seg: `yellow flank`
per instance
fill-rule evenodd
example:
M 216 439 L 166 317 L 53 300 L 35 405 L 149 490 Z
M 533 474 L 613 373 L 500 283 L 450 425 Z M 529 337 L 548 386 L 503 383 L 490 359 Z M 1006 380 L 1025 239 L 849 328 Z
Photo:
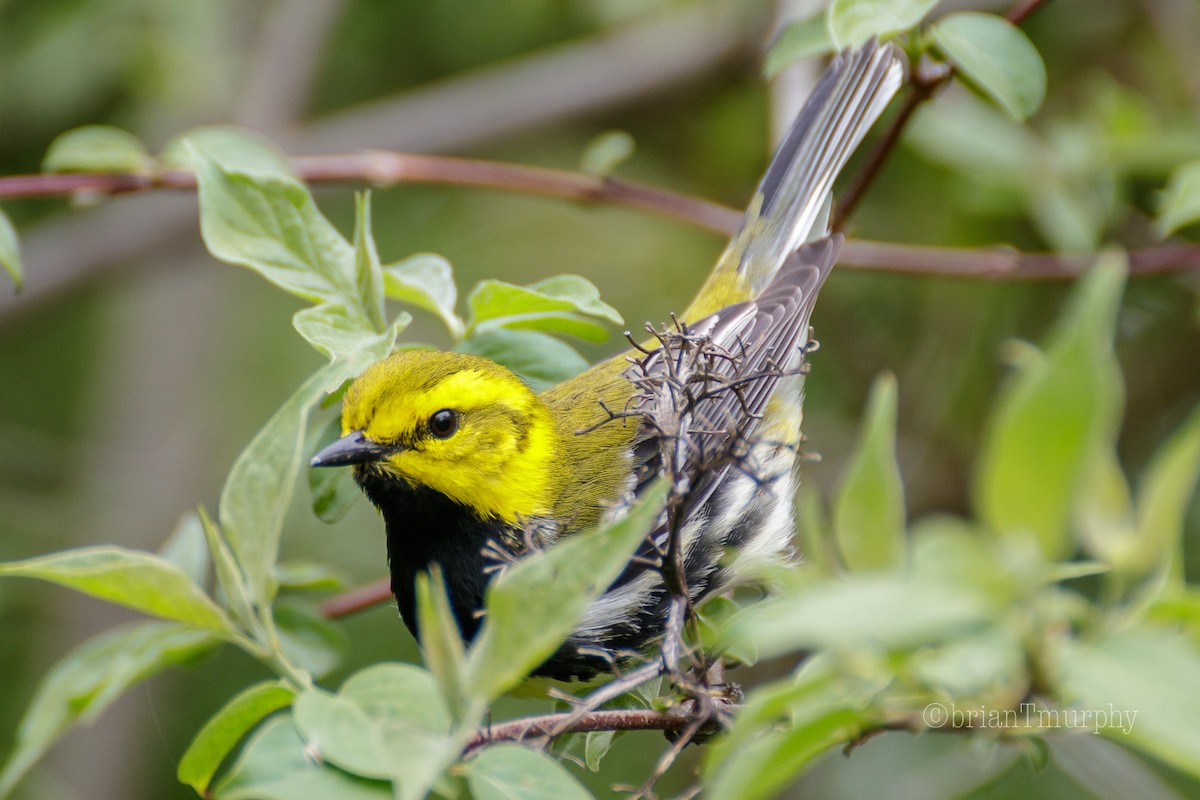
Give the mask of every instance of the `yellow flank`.
M 475 511 L 479 516 L 497 518 L 509 522 L 550 513 L 568 475 L 560 435 L 550 411 L 523 382 L 507 370 L 486 359 L 465 354 L 409 351 L 398 353 L 369 367 L 348 390 L 343 403 L 343 434 L 360 430 L 370 441 L 398 448 L 379 466 L 412 484 L 426 486 Z M 451 437 L 439 438 L 429 431 L 430 418 L 444 408 L 458 413 L 458 428 Z

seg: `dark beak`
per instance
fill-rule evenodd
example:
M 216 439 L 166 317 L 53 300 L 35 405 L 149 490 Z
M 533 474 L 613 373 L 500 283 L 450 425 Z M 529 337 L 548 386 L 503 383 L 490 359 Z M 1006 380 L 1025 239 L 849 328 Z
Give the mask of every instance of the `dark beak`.
M 373 462 L 380 460 L 395 449 L 369 440 L 359 431 L 354 431 L 329 445 L 316 453 L 310 462 L 310 467 L 334 467 Z

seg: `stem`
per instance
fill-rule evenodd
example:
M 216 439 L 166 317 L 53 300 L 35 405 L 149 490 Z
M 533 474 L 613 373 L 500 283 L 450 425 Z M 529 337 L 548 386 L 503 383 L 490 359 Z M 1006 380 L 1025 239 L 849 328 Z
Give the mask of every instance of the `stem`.
M 327 599 L 318 606 L 319 613 L 326 619 L 339 619 L 368 609 L 392 599 L 389 578 L 383 578 Z
M 616 710 L 597 710 L 578 716 L 567 725 L 562 724 L 572 716 L 570 712 L 551 714 L 520 719 L 491 726 L 477 732 L 465 746 L 464 756 L 488 745 L 506 741 L 519 742 L 527 739 L 578 732 L 633 730 L 682 730 L 694 721 L 694 716 L 684 710 L 674 709 L 664 711 L 643 709 L 635 710 L 620 709 Z

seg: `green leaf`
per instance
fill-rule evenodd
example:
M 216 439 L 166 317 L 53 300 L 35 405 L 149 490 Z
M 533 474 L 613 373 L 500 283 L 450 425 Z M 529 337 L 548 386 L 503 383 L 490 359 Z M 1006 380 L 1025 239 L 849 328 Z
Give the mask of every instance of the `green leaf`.
M 1075 700 L 1071 708 L 1090 712 L 1090 716 L 1077 715 L 1068 718 L 1089 731 L 1099 731 L 1116 741 L 1141 750 L 1184 772 L 1200 777 L 1200 728 L 1194 723 L 1200 716 L 1200 694 L 1191 689 L 1200 685 L 1200 653 L 1190 641 L 1171 632 L 1149 629 L 1134 629 L 1090 642 L 1068 643 L 1062 652 L 1059 664 L 1061 687 L 1066 696 Z
M 280 588 L 292 591 L 341 591 L 349 585 L 345 576 L 338 570 L 325 564 L 306 561 L 291 561 L 281 563 L 276 566 L 276 578 Z
M 415 584 L 419 635 L 425 663 L 440 685 L 442 694 L 454 717 L 461 720 L 466 715 L 465 654 L 462 635 L 452 611 L 441 568 L 436 564 L 432 564 L 428 573 L 418 574 Z
M 317 679 L 326 677 L 341 664 L 347 649 L 347 638 L 341 628 L 326 620 L 311 607 L 295 602 L 280 602 L 272 608 L 278 637 L 284 654 L 291 663 L 309 672 Z
M 0 575 L 43 579 L 154 616 L 182 622 L 222 634 L 231 633 L 231 622 L 209 596 L 177 566 L 154 554 L 111 546 L 96 546 L 64 551 L 23 561 L 0 564 Z
M 176 623 L 140 622 L 107 631 L 82 644 L 52 667 L 36 691 L 17 730 L 13 749 L 0 775 L 0 797 L 8 796 L 27 772 L 62 734 L 77 723 L 92 723 L 127 688 L 174 665 L 192 659 L 213 647 L 219 640 L 208 632 Z
M 64 172 L 101 173 L 116 172 L 144 174 L 152 170 L 154 162 L 139 139 L 126 131 L 115 127 L 102 125 L 87 125 L 63 133 L 52 142 L 43 160 L 42 167 L 43 172 Z
M 930 29 L 931 36 L 948 60 L 956 66 L 962 76 L 1015 119 L 1024 120 L 1036 112 L 1044 99 L 1046 87 L 1046 72 L 1041 56 L 1025 34 L 1013 24 L 998 15 L 973 12 L 959 12 L 942 17 Z
M 321 214 L 306 187 L 285 171 L 269 169 L 257 162 L 251 167 L 236 163 L 241 151 L 231 154 L 213 149 L 209 143 L 188 139 L 193 154 L 199 190 L 202 235 L 209 252 L 218 259 L 253 270 L 282 289 L 317 304 L 342 303 L 365 320 L 369 317 L 359 300 L 355 270 L 355 250 Z
M 569 345 L 548 335 L 532 331 L 499 329 L 490 332 L 472 335 L 460 343 L 457 349 L 461 352 L 484 356 L 506 367 L 525 380 L 534 391 L 541 391 L 581 372 L 589 366 L 588 361 Z
M 836 50 L 859 46 L 871 38 L 908 29 L 917 25 L 937 3 L 937 0 L 832 0 L 827 11 L 827 21 L 829 32 Z
M 296 694 L 289 686 L 276 681 L 265 681 L 248 688 L 234 697 L 209 720 L 194 738 L 179 762 L 177 773 L 179 781 L 194 788 L 199 795 L 204 796 L 213 777 L 222 762 L 247 733 L 268 715 L 291 704 Z
M 354 480 L 352 471 L 343 469 L 309 468 L 308 481 L 314 514 L 325 523 L 332 524 L 342 519 L 357 500 L 363 495 Z M 313 431 L 305 448 L 306 454 L 313 454 L 341 437 L 341 421 L 339 416 L 331 416 L 327 422 Z
M 288 159 L 276 149 L 266 138 L 251 130 L 229 125 L 213 125 L 191 129 L 169 141 L 160 152 L 159 161 L 164 167 L 193 171 L 197 169 L 196 149 L 217 156 L 221 163 L 229 168 L 253 173 L 276 174 L 293 178 L 297 177 Z
M 291 718 L 281 715 L 268 720 L 251 738 L 236 763 L 214 788 L 212 797 L 222 800 L 395 800 L 392 788 L 388 782 L 363 779 L 314 759 L 309 744 L 304 741 Z
M 835 48 L 824 12 L 819 12 L 811 16 L 790 22 L 778 33 L 768 50 L 764 67 L 765 78 L 773 78 L 785 68 L 798 61 L 832 52 Z
M 465 770 L 468 784 L 475 800 L 582 800 L 593 797 L 559 762 L 545 753 L 513 744 L 502 744 L 487 749 L 477 757 L 468 762 Z
M 294 488 L 295 478 L 302 459 L 307 414 L 324 394 L 358 373 L 368 364 L 386 354 L 390 347 L 385 335 L 372 348 L 356 351 L 348 357 L 330 363 L 313 374 L 273 416 L 241 453 L 231 469 L 220 499 L 220 519 L 230 547 L 245 578 L 249 598 L 256 605 L 267 606 L 276 591 L 274 569 L 283 522 Z
M 467 332 L 473 334 L 493 331 L 499 328 L 527 329 L 569 334 L 588 341 L 604 341 L 608 336 L 607 329 L 587 318 L 595 317 L 620 324 L 621 318 L 617 312 L 599 299 L 598 290 L 587 280 L 577 276 L 565 275 L 551 278 L 523 287 L 496 280 L 480 281 L 467 298 L 472 317 Z
M 554 653 L 582 616 L 589 603 L 600 594 L 616 579 L 661 514 L 668 486 L 661 482 L 643 492 L 643 496 L 624 518 L 612 525 L 575 535 L 511 566 L 490 584 L 485 600 L 485 621 L 468 656 L 468 690 L 485 704 L 514 686 Z
M 23 268 L 20 254 L 19 239 L 15 228 L 7 214 L 0 208 L 0 264 L 8 274 L 13 282 L 16 289 L 20 290 L 23 284 Z
M 400 785 L 400 797 L 423 797 L 447 765 L 455 760 L 462 747 L 458 737 L 448 736 L 450 716 L 435 680 L 428 672 L 409 665 L 385 664 L 371 667 L 353 676 L 336 696 L 319 690 L 308 691 L 297 698 L 294 708 L 296 724 L 320 757 L 341 768 L 361 776 L 396 780 Z
M 1180 166 L 1174 170 L 1160 201 L 1157 223 L 1164 237 L 1183 227 L 1200 220 L 1200 161 L 1191 161 Z
M 586 145 L 582 154 L 580 168 L 583 173 L 599 177 L 609 177 L 619 165 L 626 161 L 634 154 L 636 147 L 635 139 L 628 133 L 620 130 L 611 130 L 600 133 Z
M 204 531 L 209 552 L 212 558 L 218 585 L 223 593 L 225 606 L 245 629 L 253 631 L 257 629 L 258 621 L 251 604 L 247 582 L 233 555 L 231 548 L 217 524 L 212 520 L 204 506 L 199 506 L 198 515 Z
M 606 756 L 614 742 L 617 731 L 592 731 L 584 734 L 585 748 L 585 764 L 591 772 L 598 772 L 602 759 Z
M 767 659 L 790 652 L 816 648 L 906 648 L 944 640 L 987 623 L 990 604 L 982 594 L 949 579 L 939 581 L 933 576 L 921 576 L 866 573 L 852 576 L 844 580 L 823 582 L 797 591 L 780 594 L 739 613 L 725 627 L 722 644 L 729 648 L 757 647 L 760 658 Z
M 432 254 L 416 254 L 404 260 L 383 267 L 384 289 L 387 297 L 414 305 L 435 314 L 443 321 L 453 338 L 457 340 L 463 336 L 464 324 L 455 312 L 457 293 L 451 266 L 443 257 Z
M 385 328 L 383 276 L 382 269 L 372 231 L 370 192 L 356 194 L 355 236 L 354 240 L 355 268 L 357 295 L 366 311 L 369 322 L 376 332 L 382 332 Z
M 1069 305 L 1046 344 L 1044 356 L 1029 346 L 1019 350 L 1015 370 L 1000 391 L 985 439 L 976 473 L 974 501 L 979 517 L 1003 535 L 1034 538 L 1048 558 L 1062 558 L 1074 549 L 1069 527 L 1079 490 L 1094 457 L 1113 448 L 1123 399 L 1120 371 L 1111 348 L 1125 274 L 1122 256 L 1103 256 L 1078 284 Z
M 844 476 L 836 498 L 834 514 L 835 534 L 844 563 L 852 570 L 875 569 L 902 562 L 906 548 L 903 484 L 895 454 L 897 414 L 897 388 L 894 376 L 885 374 L 877 378 L 869 397 L 859 443 Z
M 365 318 L 349 310 L 342 304 L 329 303 L 302 309 L 293 315 L 293 326 L 300 335 L 316 349 L 330 359 L 351 356 L 361 351 L 386 355 L 398 334 L 411 322 L 411 316 L 401 312 L 391 328 L 380 335 Z
M 1172 569 L 1182 572 L 1181 553 L 1185 517 L 1200 474 L 1200 407 L 1196 407 L 1188 419 L 1160 449 L 1147 469 L 1138 491 L 1136 504 L 1137 514 L 1136 540 L 1131 567 L 1135 573 L 1146 574 L 1156 569 L 1166 572 Z
M 159 549 L 158 555 L 165 560 L 179 567 L 190 580 L 198 586 L 204 586 L 208 576 L 210 558 L 202 524 L 196 512 L 187 512 L 181 516 L 176 528 Z

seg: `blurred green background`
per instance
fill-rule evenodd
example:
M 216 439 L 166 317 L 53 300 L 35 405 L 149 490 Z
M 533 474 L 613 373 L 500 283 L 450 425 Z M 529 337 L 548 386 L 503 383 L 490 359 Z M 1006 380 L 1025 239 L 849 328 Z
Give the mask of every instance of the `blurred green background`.
M 820 3 L 540 0 L 0 0 L 0 174 L 34 172 L 53 137 L 76 124 L 107 123 L 130 129 L 155 149 L 191 125 L 231 122 L 256 128 L 297 156 L 387 147 L 576 168 L 587 141 L 608 128 L 630 131 L 638 146 L 622 175 L 734 205 L 744 204 L 769 156 L 771 130 L 797 106 L 816 68 L 802 65 L 770 85 L 761 76 L 762 55 L 778 18 Z M 0 288 L 0 560 L 92 543 L 156 548 L 185 509 L 214 502 L 234 456 L 319 359 L 290 328 L 297 301 L 206 255 L 199 238 L 193 197 L 161 192 L 101 201 L 23 200 L 3 205 L 22 231 L 28 285 L 21 295 Z M 1049 99 L 1026 131 L 996 118 L 958 87 L 925 108 L 861 208 L 851 233 L 862 238 L 950 246 L 1009 245 L 1034 250 L 1153 245 L 1156 194 L 1179 161 L 1200 156 L 1200 6 L 1191 0 L 1054 0 L 1024 26 L 1048 63 Z M 813 318 L 821 345 L 808 386 L 806 433 L 821 462 L 806 465 L 803 479 L 828 494 L 851 447 L 867 388 L 880 370 L 897 374 L 901 397 L 899 447 L 910 515 L 969 508 L 970 468 L 1003 366 L 1004 342 L 1041 336 L 1060 310 L 1068 285 L 842 272 L 833 275 Z M 463 291 L 484 276 L 523 282 L 566 271 L 588 276 L 633 327 L 682 309 L 723 245 L 719 237 L 643 213 L 484 190 L 402 186 L 374 193 L 375 231 L 385 262 L 424 250 L 446 255 Z M 25 786 L 26 797 L 91 798 L 190 797 L 174 780 L 175 762 L 204 719 L 264 669 L 243 656 L 231 654 L 140 686 L 90 728 L 71 734 Z M 1200 399 L 1198 273 L 1132 279 L 1125 296 L 1118 346 L 1129 392 L 1120 454 L 1130 476 Z M 1028 765 L 955 750 L 948 738 L 894 734 L 865 745 L 850 761 L 834 753 L 795 790 L 806 797 L 951 796 L 989 769 L 1001 778 L 976 796 L 1082 797 L 1119 791 L 1119 782 L 1084 788 L 1050 769 L 1033 779 Z M 3 754 L 33 688 L 50 664 L 85 638 L 125 618 L 123 612 L 48 585 L 5 580 L 0 586 L 0 748 Z M 286 556 L 333 564 L 357 584 L 384 574 L 382 526 L 363 502 L 336 528 L 314 520 L 301 490 L 285 536 Z M 347 670 L 377 659 L 413 659 L 415 647 L 391 608 L 378 608 L 348 622 Z M 647 755 L 629 735 L 605 764 L 632 784 L 647 773 Z M 942 775 L 903 775 L 906 748 L 947 748 Z M 351 187 L 319 190 L 322 208 L 348 233 L 353 211 Z M 404 338 L 444 343 L 436 321 L 420 317 Z M 946 2 L 939 9 L 1007 9 L 1007 3 Z M 1188 547 L 1200 544 L 1200 509 L 1192 505 Z M 612 344 L 583 348 L 592 357 L 613 350 Z

